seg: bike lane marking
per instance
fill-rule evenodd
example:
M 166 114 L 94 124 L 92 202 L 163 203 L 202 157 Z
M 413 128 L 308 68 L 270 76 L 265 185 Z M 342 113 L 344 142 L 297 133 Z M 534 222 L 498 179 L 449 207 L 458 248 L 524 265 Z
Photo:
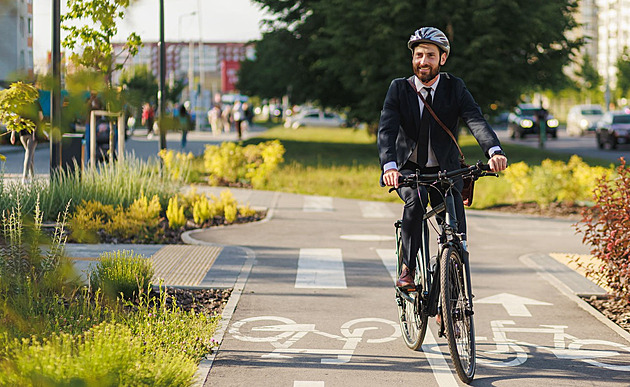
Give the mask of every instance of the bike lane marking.
M 295 288 L 343 289 L 347 288 L 341 249 L 335 248 L 322 248 L 318 249 L 314 248 L 302 248 L 299 253 L 297 273 L 295 283 Z
M 363 218 L 386 218 L 391 219 L 396 218 L 394 214 L 388 207 L 386 203 L 378 202 L 359 202 L 358 204 L 362 214 Z
M 315 196 L 304 196 L 304 200 L 303 209 L 304 212 L 330 212 L 334 211 L 333 202 L 333 197 Z
M 424 341 L 422 345 L 422 351 L 428 361 L 438 385 L 442 387 L 459 386 L 443 354 L 440 350 L 439 346 L 431 329 L 427 329 Z M 379 256 L 394 282 L 396 281 L 396 253 L 394 249 L 376 249 L 377 255 Z
M 340 330 L 341 335 L 334 334 L 318 330 L 315 324 L 298 324 L 294 320 L 284 317 L 270 315 L 245 318 L 232 324 L 229 331 L 233 338 L 246 342 L 263 343 L 268 343 L 274 348 L 271 352 L 261 355 L 262 358 L 291 359 L 297 354 L 320 355 L 320 364 L 335 365 L 350 363 L 358 345 L 363 341 L 368 344 L 379 344 L 397 340 L 401 337 L 401 331 L 399 326 L 396 322 L 380 318 L 359 318 L 348 321 L 341 325 Z M 343 343 L 342 348 L 296 348 L 292 346 L 309 334 L 314 334 L 329 339 L 331 343 Z M 369 331 L 376 331 L 384 326 L 390 332 L 387 336 L 376 338 L 369 338 L 364 341 L 364 335 Z M 240 331 L 248 324 L 255 324 L 259 322 L 271 322 L 279 324 L 256 326 L 249 328 L 251 335 Z M 378 324 L 375 326 L 364 326 L 371 323 Z
M 498 304 L 502 305 L 510 316 L 525 317 L 533 317 L 525 305 L 553 305 L 549 303 L 528 298 L 507 293 L 502 293 L 492 296 L 483 298 L 475 301 L 476 304 Z

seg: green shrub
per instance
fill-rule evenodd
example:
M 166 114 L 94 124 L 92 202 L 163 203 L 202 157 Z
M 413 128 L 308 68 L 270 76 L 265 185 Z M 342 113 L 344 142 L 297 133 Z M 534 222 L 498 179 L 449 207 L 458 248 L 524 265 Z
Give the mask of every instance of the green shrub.
M 244 147 L 231 142 L 225 142 L 218 146 L 207 145 L 204 154 L 204 164 L 206 171 L 210 173 L 209 182 L 216 185 L 250 185 L 254 188 L 261 188 L 278 165 L 284 161 L 283 156 L 286 148 L 277 140 L 260 143 L 256 145 L 251 144 Z
M 149 285 L 154 273 L 153 265 L 151 260 L 145 258 L 141 255 L 134 255 L 133 251 L 121 250 L 110 253 L 106 252 L 101 255 L 98 263 L 90 275 L 90 283 L 93 290 L 100 289 L 107 295 L 114 298 L 121 294 L 127 300 L 132 299 L 146 289 Z
M 3 192 L 0 196 L 0 212 L 10 209 L 19 196 L 25 213 L 33 213 L 37 196 L 40 193 L 41 201 L 40 207 L 45 215 L 44 220 L 54 221 L 56 214 L 63 212 L 66 205 L 70 202 L 69 213 L 74 213 L 75 207 L 84 202 L 94 201 L 107 205 L 120 206 L 127 208 L 143 194 L 152 199 L 157 194 L 161 206 L 165 209 L 169 198 L 175 195 L 181 187 L 180 182 L 161 175 L 159 163 L 155 159 L 145 162 L 130 156 L 113 163 L 102 164 L 95 168 L 89 167 L 72 172 L 60 171 L 50 180 L 38 179 L 29 185 L 24 185 L 13 182 L 6 182 L 0 177 L 0 188 Z
M 621 163 L 616 170 L 616 175 L 605 175 L 598 180 L 596 189 L 593 194 L 594 206 L 584 210 L 582 220 L 575 225 L 577 231 L 584 234 L 583 241 L 591 247 L 591 254 L 605 263 L 602 268 L 591 268 L 587 275 L 599 277 L 602 272 L 606 283 L 616 296 L 624 299 L 630 304 L 630 235 L 628 231 L 630 227 L 630 203 L 628 199 L 630 195 L 630 169 L 626 165 L 625 159 L 621 158 Z
M 189 386 L 196 369 L 195 361 L 181 352 L 168 352 L 159 347 L 151 348 L 150 353 L 143 354 L 146 350 L 143 338 L 136 335 L 125 325 L 114 323 L 103 323 L 78 336 L 66 334 L 56 334 L 47 339 L 39 340 L 35 338 L 12 343 L 12 357 L 0 365 L 0 382 L 4 385 L 72 385 L 101 386 Z

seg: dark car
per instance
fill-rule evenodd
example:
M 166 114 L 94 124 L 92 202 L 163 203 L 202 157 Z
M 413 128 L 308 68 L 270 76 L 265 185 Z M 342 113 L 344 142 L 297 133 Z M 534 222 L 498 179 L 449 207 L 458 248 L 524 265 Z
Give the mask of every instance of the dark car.
M 508 132 L 511 138 L 523 138 L 527 135 L 540 135 L 540 127 L 539 122 L 542 117 L 545 123 L 546 134 L 553 138 L 557 138 L 557 129 L 559 122 L 546 110 L 531 104 L 521 104 L 516 107 L 513 112 L 508 115 Z
M 630 113 L 622 111 L 617 111 L 615 112 L 607 112 L 599 122 L 596 129 L 596 137 L 598 146 L 601 150 L 606 147 L 612 149 L 616 149 L 618 144 L 625 144 L 630 143 Z

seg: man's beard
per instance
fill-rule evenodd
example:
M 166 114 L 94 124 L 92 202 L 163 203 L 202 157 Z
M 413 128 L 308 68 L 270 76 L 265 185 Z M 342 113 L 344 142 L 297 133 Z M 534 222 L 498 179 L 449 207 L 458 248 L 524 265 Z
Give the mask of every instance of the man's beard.
M 439 65 L 435 67 L 427 66 L 430 70 L 429 73 L 423 74 L 420 72 L 420 68 L 417 68 L 416 75 L 421 81 L 421 82 L 426 83 L 432 80 L 438 75 L 440 70 L 440 66 Z

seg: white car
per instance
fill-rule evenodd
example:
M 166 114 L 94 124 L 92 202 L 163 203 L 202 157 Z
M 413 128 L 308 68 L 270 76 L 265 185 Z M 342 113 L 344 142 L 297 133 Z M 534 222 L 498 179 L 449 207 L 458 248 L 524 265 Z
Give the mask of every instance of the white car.
M 287 118 L 284 125 L 287 128 L 297 129 L 303 126 L 326 127 L 340 127 L 346 125 L 346 121 L 338 114 L 330 112 L 325 112 L 318 110 L 306 110 L 308 111 L 301 112 L 296 115 Z
M 591 105 L 576 105 L 571 108 L 567 116 L 567 124 L 566 128 L 567 134 L 572 136 L 575 135 L 581 136 L 588 132 L 594 132 L 596 129 L 598 121 L 602 119 L 604 113 L 602 107 L 599 105 Z

